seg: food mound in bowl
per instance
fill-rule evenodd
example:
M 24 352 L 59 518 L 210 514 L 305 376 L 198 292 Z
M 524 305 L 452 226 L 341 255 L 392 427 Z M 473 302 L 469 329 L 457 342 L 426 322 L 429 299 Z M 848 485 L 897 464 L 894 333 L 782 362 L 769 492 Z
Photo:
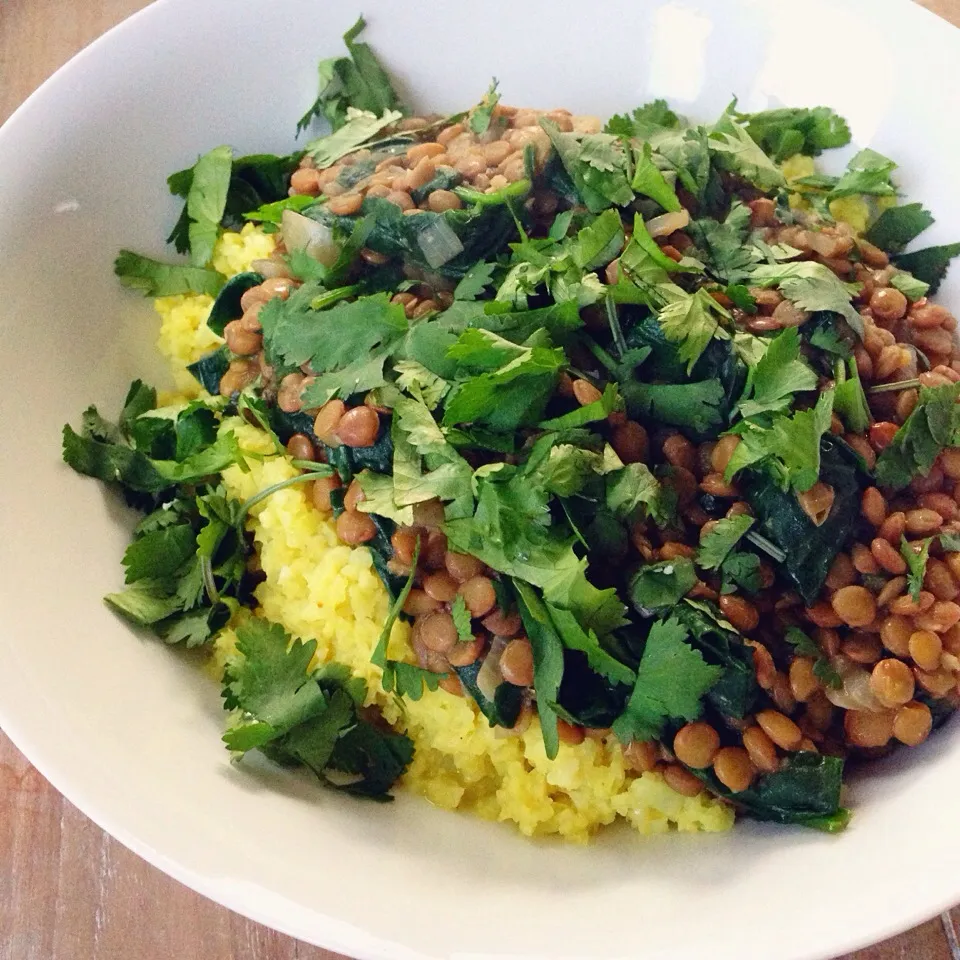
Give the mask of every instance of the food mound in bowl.
M 815 171 L 812 155 L 850 142 L 847 124 L 827 107 L 739 113 L 735 102 L 713 125 L 687 124 L 659 100 L 609 120 L 504 106 L 495 83 L 472 109 L 446 118 L 408 114 L 360 33 L 362 20 L 345 37 L 350 55 L 321 63 L 321 92 L 299 128 L 322 116 L 331 130 L 291 156 L 244 156 L 219 146 L 168 180 L 186 205 L 169 238 L 191 262 L 166 265 L 123 250 L 115 263 L 121 281 L 154 297 L 178 390 L 163 395 L 136 381 L 114 425 L 89 408 L 78 432 L 64 428 L 64 459 L 77 470 L 115 485 L 143 515 L 123 559 L 127 585 L 107 603 L 169 644 L 208 648 L 230 718 L 224 740 L 236 757 L 256 748 L 278 763 L 307 767 L 327 786 L 383 800 L 398 779 L 439 805 L 578 840 L 621 816 L 642 833 L 728 829 L 736 814 L 837 832 L 850 818 L 840 799 L 844 764 L 920 743 L 955 709 L 960 658 L 959 356 L 952 313 L 930 301 L 958 245 L 903 251 L 933 220 L 920 203 L 898 204 L 891 160 L 865 148 L 836 177 Z

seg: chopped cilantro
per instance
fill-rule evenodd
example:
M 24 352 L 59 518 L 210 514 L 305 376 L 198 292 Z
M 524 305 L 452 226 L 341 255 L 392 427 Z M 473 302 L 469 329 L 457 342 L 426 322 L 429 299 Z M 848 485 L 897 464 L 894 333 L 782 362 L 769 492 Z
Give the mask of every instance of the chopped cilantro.
M 297 124 L 297 135 L 309 126 L 314 117 L 324 116 L 334 130 L 344 126 L 350 108 L 380 115 L 399 108 L 400 104 L 389 78 L 367 43 L 355 40 L 366 26 L 362 15 L 342 37 L 350 56 L 324 59 L 318 64 L 319 88 L 317 99 Z
M 237 655 L 228 663 L 224 676 L 224 698 L 227 708 L 238 711 L 223 738 L 229 749 L 242 754 L 254 748 L 268 748 L 271 756 L 307 766 L 326 784 L 333 785 L 328 770 L 352 775 L 351 781 L 339 785 L 349 792 L 377 799 L 389 799 L 387 793 L 412 759 L 412 743 L 404 735 L 383 731 L 359 715 L 365 696 L 365 684 L 360 678 L 352 678 L 344 667 L 332 664 L 311 673 L 309 668 L 316 651 L 316 640 L 292 640 L 279 625 L 252 617 L 237 628 Z
M 697 577 L 693 563 L 687 558 L 679 557 L 671 560 L 641 566 L 630 580 L 628 587 L 629 596 L 632 604 L 639 612 L 647 614 L 653 610 L 672 608 L 696 585 Z
M 890 277 L 890 285 L 901 291 L 912 303 L 926 296 L 930 289 L 930 284 L 918 279 L 905 270 L 898 270 Z
M 633 200 L 634 194 L 628 178 L 629 159 L 623 142 L 616 136 L 602 133 L 582 135 L 561 132 L 556 124 L 545 118 L 540 121 L 543 128 L 547 133 L 566 171 L 587 208 L 596 214 L 611 206 L 626 206 Z
M 893 196 L 897 193 L 890 179 L 890 175 L 896 167 L 895 162 L 869 148 L 865 148 L 857 153 L 849 162 L 845 171 L 831 188 L 827 199 L 832 200 L 853 195 Z
M 747 380 L 738 405 L 742 417 L 752 417 L 762 413 L 785 412 L 792 405 L 795 393 L 816 389 L 817 376 L 800 357 L 800 337 L 798 328 L 793 327 L 785 330 L 771 340 L 762 358 L 754 365 L 749 366 Z
M 469 642 L 473 640 L 473 633 L 470 614 L 462 595 L 458 593 L 451 605 L 450 612 L 457 630 L 459 642 Z
M 679 344 L 678 359 L 687 363 L 687 373 L 691 371 L 713 338 L 729 339 L 729 334 L 723 326 L 723 320 L 730 320 L 730 314 L 702 287 L 693 294 L 687 294 L 682 291 L 670 292 L 668 303 L 657 312 L 657 319 L 666 338 Z
M 819 311 L 830 311 L 841 314 L 858 334 L 863 335 L 863 319 L 850 303 L 854 290 L 838 278 L 828 267 L 813 261 L 760 265 L 753 270 L 750 278 L 752 284 L 763 287 L 778 286 L 783 295 L 801 309 L 812 312 Z
M 497 92 L 498 82 L 494 77 L 488 90 L 484 95 L 479 103 L 468 115 L 467 124 L 475 134 L 480 135 L 486 133 L 490 126 L 494 109 L 500 100 L 500 96 Z
M 791 416 L 779 415 L 774 418 L 768 428 L 750 420 L 741 421 L 733 430 L 742 438 L 726 468 L 725 476 L 729 479 L 742 469 L 757 463 L 762 463 L 783 491 L 792 488 L 800 493 L 808 489 L 818 480 L 820 468 L 820 440 L 830 427 L 834 392 L 824 392 L 813 409 L 798 411 Z
M 163 263 L 122 249 L 114 262 L 114 271 L 122 284 L 142 291 L 145 296 L 162 297 L 188 293 L 199 293 L 216 297 L 225 282 L 225 277 L 217 271 L 201 267 Z
M 649 143 L 644 143 L 641 150 L 636 154 L 636 166 L 631 186 L 635 192 L 648 197 L 656 202 L 665 210 L 671 212 L 681 211 L 681 205 L 674 188 L 668 183 L 662 172 L 653 161 L 652 149 Z
M 786 182 L 782 171 L 763 151 L 751 137 L 746 128 L 737 123 L 732 114 L 726 112 L 710 130 L 707 143 L 710 151 L 724 169 L 737 174 L 764 191 L 772 191 L 785 186 Z
M 636 138 L 640 140 L 647 140 L 654 134 L 663 130 L 673 130 L 680 126 L 679 118 L 669 107 L 665 100 L 659 99 L 634 109 L 631 114 L 613 115 L 605 126 L 605 132 L 628 138 Z
M 915 602 L 919 600 L 919 596 L 922 589 L 930 547 L 933 537 L 927 538 L 921 541 L 919 550 L 914 550 L 914 545 L 907 541 L 905 537 L 901 535 L 900 553 L 907 565 L 907 580 L 909 593 Z
M 650 740 L 659 736 L 667 719 L 696 720 L 702 713 L 702 699 L 720 678 L 723 668 L 705 663 L 701 654 L 688 643 L 689 632 L 676 618 L 653 623 L 637 671 L 637 678 L 625 710 L 613 725 L 614 733 L 623 744 L 636 740 Z
M 797 153 L 813 156 L 820 154 L 823 150 L 843 146 L 850 142 L 850 130 L 845 120 L 828 107 L 821 106 L 812 108 L 779 108 L 751 114 L 736 114 L 737 119 L 744 124 L 748 133 L 777 164 Z
M 875 476 L 879 484 L 896 490 L 906 487 L 915 476 L 928 474 L 941 450 L 947 446 L 956 445 L 960 439 L 960 413 L 957 406 L 957 399 L 960 394 L 960 384 L 947 384 L 939 387 L 921 387 L 918 403 L 903 425 L 898 429 L 892 440 L 879 456 L 875 468 Z
M 728 555 L 754 524 L 754 518 L 748 515 L 741 515 L 721 519 L 701 541 L 697 554 L 696 563 L 706 570 L 719 570 Z

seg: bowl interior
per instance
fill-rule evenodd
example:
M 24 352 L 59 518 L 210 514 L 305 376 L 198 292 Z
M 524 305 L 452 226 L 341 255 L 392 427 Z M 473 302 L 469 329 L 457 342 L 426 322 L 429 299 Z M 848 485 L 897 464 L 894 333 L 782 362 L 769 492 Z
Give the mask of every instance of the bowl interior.
M 881 764 L 878 776 L 853 782 L 854 825 L 840 838 L 745 823 L 728 836 L 644 839 L 613 829 L 587 849 L 522 840 L 513 830 L 436 810 L 410 796 L 384 808 L 346 800 L 262 762 L 233 768 L 222 745 L 218 690 L 190 659 L 134 634 L 105 609 L 99 598 L 122 582 L 119 562 L 132 518 L 112 496 L 59 463 L 59 429 L 93 401 L 115 412 L 131 378 L 162 376 L 152 347 L 158 323 L 147 302 L 118 288 L 110 266 L 119 246 L 164 257 L 163 238 L 177 212 L 164 178 L 219 142 L 247 152 L 291 150 L 295 123 L 315 93 L 317 58 L 340 53 L 340 36 L 359 13 L 353 6 L 277 0 L 267 7 L 253 0 L 162 0 L 93 45 L 51 81 L 0 131 L 0 372 L 0 408 L 6 441 L 0 492 L 5 507 L 0 542 L 0 722 L 33 762 L 84 811 L 149 860 L 213 898 L 296 936 L 360 957 L 522 956 L 604 958 L 643 954 L 648 958 L 757 960 L 826 957 L 897 931 L 960 899 L 960 837 L 950 804 L 960 783 L 960 728 L 954 723 L 923 747 Z M 506 101 L 604 115 L 662 96 L 689 115 L 709 120 L 738 93 L 742 108 L 828 103 L 850 119 L 856 146 L 869 145 L 899 160 L 903 189 L 938 215 L 929 242 L 956 240 L 960 201 L 955 172 L 958 96 L 951 72 L 960 48 L 955 31 L 910 4 L 893 0 L 812 1 L 799 8 L 769 0 L 560 2 L 492 0 L 477 8 L 419 0 L 366 0 L 367 35 L 414 103 L 440 111 L 474 102 L 496 75 Z M 860 55 L 867 49 L 872 64 L 923 62 L 923 72 L 871 68 Z M 960 304 L 960 272 L 940 293 L 946 304 Z M 891 877 L 910 877 L 891 898 Z

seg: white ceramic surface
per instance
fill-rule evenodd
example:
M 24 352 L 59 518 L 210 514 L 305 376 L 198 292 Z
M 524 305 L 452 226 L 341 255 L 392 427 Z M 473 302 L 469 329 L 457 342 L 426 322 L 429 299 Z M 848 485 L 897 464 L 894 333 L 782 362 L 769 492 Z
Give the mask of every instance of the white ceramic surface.
M 119 245 L 158 255 L 176 210 L 163 178 L 215 144 L 227 142 L 244 151 L 290 149 L 295 122 L 314 95 L 316 60 L 340 51 L 340 35 L 359 12 L 355 4 L 297 0 L 162 0 L 99 40 L 44 85 L 0 132 L 0 418 L 4 439 L 0 492 L 0 724 L 43 773 L 89 816 L 151 862 L 225 905 L 298 937 L 365 959 L 494 957 L 797 960 L 828 957 L 897 932 L 960 900 L 960 827 L 954 806 L 960 784 L 960 727 L 953 723 L 923 748 L 898 757 L 852 789 L 853 826 L 840 838 L 744 823 L 728 836 L 643 839 L 618 829 L 586 849 L 525 841 L 512 830 L 436 810 L 412 796 L 384 808 L 341 798 L 269 767 L 234 769 L 221 745 L 219 693 L 189 660 L 132 633 L 102 606 L 100 595 L 118 587 L 129 516 L 99 485 L 59 464 L 59 429 L 93 400 L 115 412 L 130 378 L 158 367 L 150 349 L 157 324 L 146 302 L 119 290 L 110 269 Z M 960 192 L 957 188 L 960 34 L 920 9 L 899 0 L 692 0 L 486 1 L 482 4 L 364 0 L 369 36 L 414 102 L 443 110 L 474 101 L 496 74 L 507 101 L 604 114 L 662 95 L 691 115 L 710 118 L 737 92 L 744 108 L 829 103 L 850 119 L 857 146 L 869 144 L 901 161 L 903 186 L 938 215 L 931 242 L 960 236 Z M 960 307 L 960 267 L 941 295 Z

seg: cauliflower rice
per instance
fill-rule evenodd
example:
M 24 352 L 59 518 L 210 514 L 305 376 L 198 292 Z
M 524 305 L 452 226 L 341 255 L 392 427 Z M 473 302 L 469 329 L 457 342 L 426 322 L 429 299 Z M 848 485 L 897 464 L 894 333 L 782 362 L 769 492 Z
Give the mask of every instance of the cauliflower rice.
M 588 738 L 578 745 L 561 743 L 556 760 L 548 760 L 536 719 L 523 734 L 496 733 L 472 702 L 442 690 L 426 691 L 420 701 L 399 700 L 381 690 L 380 668 L 369 662 L 390 603 L 366 548 L 351 548 L 338 541 L 333 522 L 311 507 L 301 485 L 278 491 L 253 508 L 247 525 L 254 535 L 265 580 L 256 591 L 262 614 L 300 638 L 316 638 L 318 660 L 339 660 L 368 682 L 368 703 L 378 705 L 389 722 L 412 738 L 416 753 L 402 782 L 439 807 L 469 811 L 490 820 L 511 821 L 527 836 L 555 834 L 582 843 L 598 828 L 621 817 L 642 834 L 682 831 L 723 831 L 733 826 L 733 808 L 704 792 L 692 799 L 669 789 L 659 772 L 637 776 L 624 769 L 619 744 Z M 222 342 L 204 324 L 213 300 L 200 294 L 158 298 L 154 303 L 162 321 L 157 345 L 172 367 L 174 381 L 182 396 L 195 397 L 201 390 L 185 367 Z M 213 266 L 228 276 L 248 269 L 253 260 L 269 256 L 274 247 L 273 238 L 249 224 L 239 232 L 225 232 L 217 245 Z M 298 472 L 284 457 L 248 461 L 249 472 L 233 466 L 223 474 L 230 495 L 241 500 Z M 257 453 L 273 451 L 264 434 L 235 419 L 224 421 L 246 448 Z M 408 624 L 397 621 L 390 639 L 390 657 L 412 660 Z M 216 640 L 213 663 L 218 675 L 236 640 L 229 627 Z

